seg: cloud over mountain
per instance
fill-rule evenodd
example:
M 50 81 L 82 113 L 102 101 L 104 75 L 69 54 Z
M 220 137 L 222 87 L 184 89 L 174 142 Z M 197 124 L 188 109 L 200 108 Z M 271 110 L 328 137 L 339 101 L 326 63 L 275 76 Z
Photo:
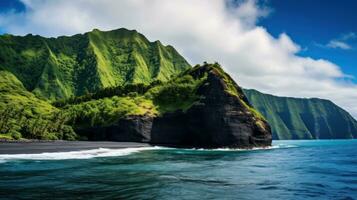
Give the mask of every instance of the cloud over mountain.
M 214 0 L 210 1 L 200 0 L 167 1 L 163 0 L 142 1 L 136 0 L 105 0 L 101 1 L 89 0 L 38 1 L 32 0 L 22 0 L 26 7 L 26 12 L 13 12 L 0 14 L 0 26 L 8 32 L 21 35 L 31 33 L 49 36 L 68 35 L 88 31 L 94 28 L 105 30 L 114 29 L 121 27 L 138 30 L 152 40 L 160 40 L 166 44 L 171 44 L 193 64 L 207 60 L 220 62 L 242 86 L 259 90 L 277 95 L 282 95 L 298 97 L 317 97 L 330 99 L 350 112 L 357 118 L 357 85 L 349 81 L 351 77 L 343 73 L 337 65 L 327 60 L 298 56 L 297 53 L 302 49 L 285 33 L 281 33 L 279 37 L 275 38 L 263 27 L 256 25 L 260 17 L 265 17 L 270 13 L 269 8 L 259 5 L 253 0 L 239 1 L 235 3 L 222 0 Z

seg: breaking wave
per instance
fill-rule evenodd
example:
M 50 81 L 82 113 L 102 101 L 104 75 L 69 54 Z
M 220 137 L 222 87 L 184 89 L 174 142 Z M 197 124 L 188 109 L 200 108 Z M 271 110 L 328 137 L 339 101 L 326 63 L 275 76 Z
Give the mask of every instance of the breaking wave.
M 274 144 L 274 145 L 267 147 L 263 147 L 245 148 L 216 148 L 212 149 L 196 148 L 186 148 L 186 150 L 190 150 L 205 151 L 227 151 L 232 152 L 237 151 L 235 152 L 247 151 L 251 151 L 266 150 L 277 149 L 294 148 L 299 147 L 295 145 L 285 144 Z M 173 147 L 172 149 L 174 149 Z M 185 150 L 184 148 L 183 150 Z
M 134 153 L 147 150 L 155 150 L 163 148 L 161 147 L 140 147 L 136 148 L 129 148 L 117 149 L 101 148 L 89 150 L 72 151 L 66 152 L 52 152 L 48 153 L 26 154 L 6 154 L 0 155 L 0 163 L 2 163 L 11 160 L 55 160 L 78 159 L 88 159 L 98 157 L 108 157 L 125 156 Z
M 184 150 L 195 151 L 226 151 L 233 152 L 264 150 L 276 149 L 293 148 L 298 146 L 293 145 L 281 144 L 277 144 L 269 147 L 263 147 L 247 149 L 235 149 L 227 148 L 205 149 L 196 149 L 194 148 L 190 149 L 188 148 L 182 149 L 166 147 L 160 147 L 156 146 L 152 147 L 146 147 L 128 148 L 118 149 L 100 148 L 96 149 L 75 151 L 61 152 L 40 153 L 32 154 L 0 154 L 0 164 L 11 160 L 56 160 L 79 159 L 88 159 L 100 157 L 111 157 L 124 156 L 143 151 L 152 150 L 158 150 L 162 149 L 167 150 L 181 150 L 186 151 Z

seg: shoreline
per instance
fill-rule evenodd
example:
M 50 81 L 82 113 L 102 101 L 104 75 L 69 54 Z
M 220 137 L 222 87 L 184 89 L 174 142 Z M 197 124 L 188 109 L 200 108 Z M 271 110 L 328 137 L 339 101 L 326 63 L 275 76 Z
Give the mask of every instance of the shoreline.
M 132 142 L 126 142 L 104 141 L 76 141 L 54 140 L 0 140 L 0 155 L 23 154 L 38 154 L 45 153 L 68 152 L 75 151 L 90 150 L 102 148 L 115 149 L 135 148 L 146 147 L 152 147 L 157 145 L 148 143 Z M 356 141 L 357 139 L 321 139 L 317 140 L 316 139 L 312 140 L 272 140 L 276 142 L 283 141 L 281 142 L 298 141 L 315 141 L 319 142 L 328 141 Z M 173 145 L 159 145 L 162 146 L 178 148 L 186 148 L 181 146 L 180 147 Z M 190 149 L 192 147 L 185 147 Z
M 153 146 L 147 143 L 125 142 L 98 141 L 36 141 L 33 140 L 29 141 L 6 142 L 0 141 L 0 155 L 9 154 L 35 154 L 42 153 L 65 152 L 87 150 L 102 148 L 119 149 L 130 148 L 147 147 L 151 147 Z

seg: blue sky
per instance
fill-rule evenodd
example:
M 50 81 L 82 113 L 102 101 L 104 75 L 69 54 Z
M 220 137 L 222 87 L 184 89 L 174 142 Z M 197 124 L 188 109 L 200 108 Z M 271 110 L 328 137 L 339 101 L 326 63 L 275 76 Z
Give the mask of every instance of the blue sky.
M 20 12 L 25 10 L 25 6 L 20 1 L 16 0 L 1 0 L 0 3 L 0 12 L 7 12 L 11 10 L 13 10 L 17 12 Z
M 357 77 L 357 38 L 351 39 L 345 42 L 351 45 L 351 49 L 346 50 L 338 48 L 327 48 L 326 46 L 331 40 L 338 39 L 347 34 L 353 33 L 357 33 L 357 1 L 351 0 L 340 0 L 336 1 L 330 0 L 270 0 L 264 3 L 272 9 L 271 13 L 268 17 L 260 19 L 259 24 L 265 27 L 272 35 L 277 36 L 282 32 L 286 32 L 298 44 L 304 49 L 298 54 L 305 56 L 309 56 L 317 59 L 322 58 L 332 61 L 340 66 L 345 73 L 353 75 Z M 354 81 L 357 82 L 356 78 Z
M 348 111 L 357 118 L 357 62 L 355 58 L 357 54 L 357 15 L 355 11 L 357 7 L 357 1 L 349 0 L 196 0 L 158 0 L 154 1 L 110 0 L 103 1 L 97 0 L 27 0 L 22 2 L 15 0 L 0 0 L 0 33 L 9 33 L 17 35 L 24 35 L 29 33 L 47 36 L 71 35 L 90 31 L 95 28 L 102 30 L 110 30 L 123 27 L 136 30 L 145 35 L 151 41 L 159 40 L 163 43 L 172 45 L 193 65 L 197 63 L 218 61 L 225 69 L 242 87 L 258 89 L 263 92 L 281 96 L 304 97 L 316 97 L 331 100 Z

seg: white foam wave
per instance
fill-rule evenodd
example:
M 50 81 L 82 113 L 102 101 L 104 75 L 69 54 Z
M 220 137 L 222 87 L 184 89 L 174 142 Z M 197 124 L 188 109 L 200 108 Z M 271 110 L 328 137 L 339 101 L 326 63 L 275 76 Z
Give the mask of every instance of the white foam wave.
M 207 149 L 201 148 L 197 149 L 197 148 L 187 149 L 185 150 L 190 150 L 207 151 L 241 151 L 248 151 L 265 150 L 277 149 L 294 148 L 298 146 L 293 145 L 281 144 L 277 144 L 267 147 L 261 147 L 245 148 L 221 148 Z
M 6 154 L 0 155 L 0 163 L 6 162 L 10 160 L 55 160 L 78 159 L 88 159 L 98 157 L 108 157 L 123 156 L 138 152 L 147 150 L 151 150 L 162 149 L 162 147 L 139 147 L 137 148 L 131 148 L 115 149 L 101 148 L 89 150 L 74 151 L 64 152 L 39 153 L 37 154 Z
M 88 159 L 98 157 L 109 157 L 124 156 L 128 155 L 142 151 L 149 150 L 156 150 L 161 149 L 172 150 L 209 151 L 230 151 L 228 152 L 237 151 L 248 151 L 265 150 L 274 149 L 293 148 L 298 146 L 293 145 L 281 144 L 277 144 L 269 147 L 263 147 L 247 149 L 218 148 L 214 149 L 194 149 L 196 148 L 188 149 L 184 149 L 164 147 L 157 147 L 159 146 L 151 147 L 145 147 L 129 148 L 117 149 L 101 148 L 89 150 L 62 152 L 41 153 L 35 154 L 0 154 L 0 164 L 11 160 L 56 160 L 79 159 Z

